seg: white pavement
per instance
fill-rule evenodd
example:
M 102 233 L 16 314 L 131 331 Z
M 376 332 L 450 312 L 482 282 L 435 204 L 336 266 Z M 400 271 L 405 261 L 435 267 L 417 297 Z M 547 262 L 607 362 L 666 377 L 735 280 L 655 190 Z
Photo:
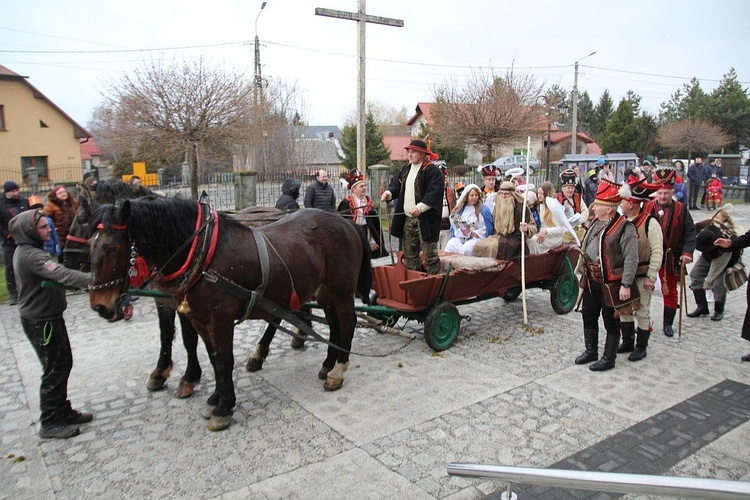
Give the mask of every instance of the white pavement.
M 523 327 L 521 299 L 508 304 L 499 298 L 459 308 L 462 314 L 470 314 L 454 347 L 435 355 L 421 339 L 412 341 L 358 327 L 353 350 L 382 357 L 353 356 L 343 389 L 327 394 L 316 375 L 324 356 L 324 346 L 312 344 L 303 352 L 290 350 L 287 336 L 279 334 L 262 372 L 245 372 L 246 357 L 259 338 L 264 324 L 250 321 L 236 328 L 234 377 L 238 402 L 231 428 L 211 434 L 199 414 L 215 380 L 202 345 L 199 349 L 204 377 L 193 399 L 177 400 L 173 392 L 186 364 L 181 339 L 174 342 L 175 367 L 167 391 L 148 393 L 144 383 L 155 365 L 159 349 L 157 320 L 153 301 L 143 298 L 136 302 L 133 321 L 108 324 L 89 309 L 86 296 L 72 294 L 66 317 L 75 359 L 68 392 L 74 407 L 94 412 L 94 422 L 83 426 L 81 435 L 68 440 L 42 440 L 37 437 L 40 365 L 20 326 L 16 307 L 0 306 L 0 499 L 149 498 L 356 498 L 361 499 L 480 498 L 501 488 L 503 484 L 448 476 L 445 467 L 448 461 L 545 467 L 667 409 L 724 380 L 750 384 L 750 363 L 740 363 L 740 355 L 750 353 L 750 344 L 739 337 L 746 304 L 744 287 L 730 294 L 724 321 L 683 318 L 683 337 L 667 338 L 661 334 L 661 296 L 657 293 L 651 307 L 655 330 L 646 360 L 636 363 L 619 356 L 616 369 L 596 374 L 572 361 L 583 349 L 580 313 L 557 316 L 550 306 L 548 291 L 532 290 L 528 294 L 529 326 Z M 680 462 L 669 474 L 750 481 L 750 424 L 745 423 Z M 744 228 L 750 227 L 750 206 L 738 206 L 733 215 Z M 423 326 L 410 322 L 404 329 L 420 333 Z M 691 212 L 698 219 L 708 212 Z

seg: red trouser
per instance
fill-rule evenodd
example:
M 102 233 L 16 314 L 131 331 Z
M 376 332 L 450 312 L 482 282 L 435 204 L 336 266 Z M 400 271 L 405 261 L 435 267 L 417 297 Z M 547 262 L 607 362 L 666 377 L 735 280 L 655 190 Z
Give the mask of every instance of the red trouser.
M 679 276 L 667 271 L 662 267 L 659 271 L 659 275 L 661 282 L 661 289 L 663 297 L 664 307 L 674 309 L 679 309 L 678 292 Z

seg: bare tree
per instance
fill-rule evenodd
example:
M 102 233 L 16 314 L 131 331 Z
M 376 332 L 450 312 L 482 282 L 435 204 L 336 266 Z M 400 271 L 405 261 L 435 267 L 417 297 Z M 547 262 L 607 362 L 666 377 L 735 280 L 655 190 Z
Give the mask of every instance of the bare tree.
M 546 130 L 546 123 L 543 110 L 537 109 L 537 99 L 542 93 L 542 88 L 531 75 L 518 75 L 511 69 L 502 76 L 496 76 L 493 72 L 479 70 L 474 72 L 462 86 L 455 79 L 436 86 L 433 91 L 436 101 L 433 109 L 434 131 L 447 146 L 464 146 L 470 144 L 478 144 L 485 147 L 487 157 L 493 159 L 493 148 L 513 145 L 516 141 L 540 130 Z
M 198 175 L 201 150 L 209 144 L 216 144 L 239 135 L 244 125 L 250 121 L 253 110 L 253 87 L 249 79 L 238 73 L 227 73 L 216 68 L 209 68 L 202 59 L 193 62 L 174 63 L 167 65 L 160 61 L 150 61 L 134 71 L 123 74 L 119 81 L 110 84 L 105 107 L 110 129 L 115 128 L 122 139 L 118 139 L 122 147 L 141 145 L 146 141 L 154 141 L 164 152 L 184 151 L 191 166 L 191 194 L 196 199 L 198 195 Z
M 732 141 L 732 137 L 723 130 L 720 126 L 702 119 L 687 118 L 677 122 L 671 122 L 664 125 L 658 130 L 657 142 L 672 152 L 686 152 L 689 159 L 695 152 L 709 152 L 717 150 Z

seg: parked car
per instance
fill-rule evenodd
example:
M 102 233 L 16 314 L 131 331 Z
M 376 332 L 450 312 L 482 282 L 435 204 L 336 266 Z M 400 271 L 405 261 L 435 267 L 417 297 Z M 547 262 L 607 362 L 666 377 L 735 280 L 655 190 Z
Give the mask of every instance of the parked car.
M 524 169 L 526 168 L 526 155 L 515 155 L 513 156 L 501 157 L 492 162 L 493 165 L 497 166 L 502 175 L 508 169 L 520 167 Z M 529 167 L 530 175 L 541 169 L 541 163 L 537 157 L 529 157 Z
M 747 186 L 747 179 L 745 178 L 741 179 L 735 176 L 725 176 L 721 178 L 723 186 Z

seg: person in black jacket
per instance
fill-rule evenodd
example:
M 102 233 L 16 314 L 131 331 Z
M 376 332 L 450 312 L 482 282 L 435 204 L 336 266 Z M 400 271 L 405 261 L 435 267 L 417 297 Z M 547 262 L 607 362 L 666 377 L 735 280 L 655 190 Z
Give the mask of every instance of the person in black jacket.
M 438 155 L 429 150 L 423 140 L 413 140 L 406 148 L 409 161 L 392 180 L 387 190 L 383 192 L 380 200 L 386 202 L 397 198 L 391 233 L 395 237 L 402 238 L 403 255 L 402 260 L 407 269 L 422 271 L 420 249 L 427 264 L 427 273 L 436 274 L 441 272 L 437 246 L 440 233 L 444 184 L 444 175 L 432 161 L 438 159 Z
M 20 191 L 18 185 L 12 181 L 6 181 L 3 186 L 4 195 L 0 201 L 0 235 L 2 238 L 2 243 L 5 266 L 6 284 L 9 295 L 9 305 L 14 305 L 18 303 L 18 295 L 13 266 L 13 258 L 16 247 L 16 243 L 9 231 L 9 223 L 12 218 L 29 208 L 28 200 L 19 196 Z
M 743 249 L 750 246 L 750 229 L 745 234 L 732 239 L 724 238 L 715 239 L 714 245 L 723 248 L 733 250 Z M 746 340 L 750 341 L 750 286 L 748 286 L 747 291 L 746 298 L 748 306 L 746 310 L 741 332 L 741 337 Z M 750 361 L 750 354 L 747 354 L 741 357 L 741 361 Z
M 327 211 L 335 211 L 336 207 L 335 198 L 335 192 L 328 182 L 328 174 L 326 170 L 321 169 L 318 172 L 314 181 L 307 187 L 304 199 L 304 204 L 305 208 L 316 208 Z
M 301 181 L 300 179 L 290 178 L 284 181 L 282 185 L 282 193 L 276 203 L 275 208 L 290 211 L 295 211 L 299 209 L 299 205 L 297 199 L 300 193 Z

